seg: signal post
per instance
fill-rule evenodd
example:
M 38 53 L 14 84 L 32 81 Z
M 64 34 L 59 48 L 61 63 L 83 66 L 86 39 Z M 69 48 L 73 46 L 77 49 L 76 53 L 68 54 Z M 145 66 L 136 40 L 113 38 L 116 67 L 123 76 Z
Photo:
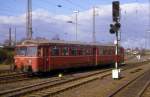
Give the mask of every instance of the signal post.
M 114 23 L 110 24 L 110 32 L 111 34 L 115 34 L 116 36 L 116 40 L 114 41 L 115 47 L 115 53 L 116 57 L 115 58 L 116 60 L 115 65 L 115 69 L 112 70 L 112 78 L 115 79 L 119 79 L 120 77 L 120 69 L 118 67 L 119 63 L 118 65 L 118 51 L 119 41 L 119 37 L 118 36 L 121 25 L 120 22 L 120 2 L 118 1 L 113 1 L 112 4 L 112 16 L 113 22 Z

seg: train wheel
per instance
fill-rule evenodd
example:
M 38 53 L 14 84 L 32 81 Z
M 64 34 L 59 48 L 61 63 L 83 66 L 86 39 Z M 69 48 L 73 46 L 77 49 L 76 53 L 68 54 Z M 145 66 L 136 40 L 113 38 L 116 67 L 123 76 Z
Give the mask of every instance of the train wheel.
M 33 71 L 31 66 L 28 66 L 27 70 L 29 73 L 33 73 L 31 72 Z
M 20 70 L 18 71 L 23 72 L 24 72 L 24 66 L 21 66 Z

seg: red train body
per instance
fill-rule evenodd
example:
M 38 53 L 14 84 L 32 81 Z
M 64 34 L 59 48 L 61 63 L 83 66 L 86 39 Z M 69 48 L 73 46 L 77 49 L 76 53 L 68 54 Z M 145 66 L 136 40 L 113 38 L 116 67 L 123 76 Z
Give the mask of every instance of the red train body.
M 124 61 L 124 49 L 121 47 L 119 47 L 119 52 L 118 59 L 115 55 L 115 46 L 111 45 L 103 45 L 95 44 L 79 43 L 67 42 L 53 41 L 48 43 L 24 42 L 24 44 L 16 46 L 16 54 L 14 58 L 15 60 L 15 68 L 23 71 L 42 72 L 46 72 L 59 69 L 73 68 L 80 67 L 94 66 L 99 65 L 114 64 L 117 59 L 119 63 L 120 63 Z

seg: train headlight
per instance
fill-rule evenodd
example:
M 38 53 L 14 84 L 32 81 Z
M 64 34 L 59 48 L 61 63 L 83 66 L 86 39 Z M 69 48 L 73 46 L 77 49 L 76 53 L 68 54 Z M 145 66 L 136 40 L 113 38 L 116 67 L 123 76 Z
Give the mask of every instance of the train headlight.
M 15 63 L 17 63 L 17 60 L 15 60 Z
M 32 63 L 32 60 L 30 59 L 29 58 L 28 62 L 31 66 Z

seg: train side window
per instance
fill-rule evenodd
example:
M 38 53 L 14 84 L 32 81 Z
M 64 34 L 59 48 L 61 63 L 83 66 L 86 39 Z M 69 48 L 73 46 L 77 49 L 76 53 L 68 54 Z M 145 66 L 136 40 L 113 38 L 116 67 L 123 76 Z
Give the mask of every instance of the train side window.
M 101 48 L 99 48 L 99 55 L 103 55 L 103 49 Z
M 90 55 L 90 49 L 86 49 L 86 53 L 85 51 L 86 55 Z
M 93 55 L 93 49 L 89 49 L 90 52 L 88 53 L 91 55 Z
M 47 46 L 45 49 L 45 55 L 48 56 L 49 56 L 49 48 Z
M 83 55 L 83 49 L 82 48 L 78 50 L 79 55 Z
M 103 55 L 107 55 L 107 53 L 106 49 L 103 49 Z
M 110 50 L 110 55 L 113 55 L 113 52 L 111 51 L 113 51 L 111 47 Z
M 114 52 L 114 48 L 112 48 L 112 55 L 116 54 Z
M 63 47 L 65 48 L 62 48 L 62 55 L 65 56 L 69 55 L 69 52 L 67 47 Z
M 109 47 L 108 51 L 108 55 L 111 55 L 111 49 Z
M 113 56 L 115 53 L 115 48 L 113 48 L 112 53 L 113 51 Z
M 71 55 L 76 56 L 77 54 L 77 48 L 71 48 Z
M 82 50 L 82 55 L 86 55 L 86 49 L 84 47 Z
M 107 55 L 110 55 L 110 49 L 108 48 L 105 50 L 107 51 Z
M 111 49 L 109 48 L 107 50 L 109 56 L 111 53 Z
M 122 53 L 121 52 L 121 49 L 119 47 L 118 49 L 118 54 Z
M 56 47 L 52 47 L 51 54 L 53 56 L 59 56 L 59 48 L 55 46 Z
M 110 55 L 112 55 L 112 49 L 111 48 L 109 49 Z
M 42 48 L 38 48 L 38 56 L 42 56 Z
M 109 56 L 109 51 L 107 47 L 105 52 L 107 56 L 108 54 Z

